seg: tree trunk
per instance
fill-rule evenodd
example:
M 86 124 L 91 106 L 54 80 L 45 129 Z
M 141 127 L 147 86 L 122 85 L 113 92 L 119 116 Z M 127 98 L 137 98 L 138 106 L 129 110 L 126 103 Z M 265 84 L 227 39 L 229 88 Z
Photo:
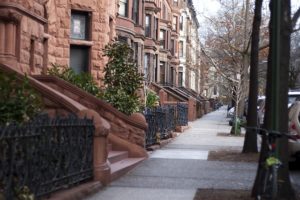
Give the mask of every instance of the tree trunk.
M 279 82 L 279 101 L 283 106 L 279 106 L 279 114 L 278 118 L 279 124 L 279 131 L 287 133 L 288 131 L 288 111 L 287 107 L 288 103 L 288 82 L 289 72 L 290 50 L 290 45 L 292 29 L 291 12 L 291 4 L 290 0 L 282 0 L 280 5 L 281 9 L 280 28 L 280 34 L 281 45 L 279 70 L 279 80 L 286 80 Z M 284 137 L 278 141 L 278 150 L 279 158 L 284 165 L 279 169 L 279 173 L 278 180 L 280 180 L 279 185 L 279 195 L 278 199 L 296 199 L 295 193 L 291 185 L 289 174 L 288 163 L 289 158 L 288 151 L 288 139 Z
M 247 122 L 247 126 L 252 127 L 257 127 L 257 107 L 258 85 L 258 69 L 259 47 L 260 26 L 261 22 L 261 13 L 263 0 L 255 0 L 255 9 L 252 32 L 251 48 L 250 67 L 250 80 L 249 97 L 248 101 Z M 243 149 L 242 153 L 258 152 L 257 145 L 257 135 L 255 131 L 248 129 L 246 132 Z
M 271 17 L 269 26 L 270 36 L 270 47 L 268 61 L 267 86 L 266 91 L 267 91 L 266 102 L 266 111 L 264 125 L 266 129 L 278 131 L 287 133 L 288 129 L 287 92 L 288 94 L 288 70 L 290 54 L 290 36 L 292 31 L 290 10 L 291 10 L 290 0 L 271 0 L 270 5 Z M 283 166 L 279 168 L 278 177 L 278 197 L 275 199 L 286 200 L 292 200 L 296 199 L 295 193 L 291 185 L 288 168 L 288 142 L 287 138 L 283 138 L 278 141 L 277 146 L 279 159 L 283 164 Z M 259 165 L 254 187 L 252 195 L 256 195 L 259 189 L 263 182 L 259 179 L 262 173 L 262 166 Z M 260 164 L 266 158 L 265 145 L 263 145 L 260 157 Z

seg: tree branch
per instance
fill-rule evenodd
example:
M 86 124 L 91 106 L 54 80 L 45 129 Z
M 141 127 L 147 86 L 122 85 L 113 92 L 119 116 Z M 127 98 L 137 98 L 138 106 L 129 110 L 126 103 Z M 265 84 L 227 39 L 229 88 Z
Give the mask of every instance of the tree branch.
M 292 30 L 292 33 L 297 32 L 300 30 L 300 26 L 299 28 L 295 29 Z
M 269 43 L 264 45 L 263 45 L 259 47 L 259 51 L 269 47 Z
M 296 28 L 295 27 L 300 16 L 300 6 L 298 9 L 294 14 L 292 18 L 292 28 Z
M 231 42 L 228 41 L 223 37 L 219 35 L 218 37 L 226 42 L 227 45 L 232 49 L 240 53 L 241 54 L 243 54 L 243 51 L 242 51 L 236 47 L 229 43 Z
M 217 65 L 210 56 L 209 57 L 203 48 L 201 48 L 202 53 L 208 58 L 210 62 L 221 76 L 230 81 L 238 83 L 238 81 L 229 77 L 221 71 Z

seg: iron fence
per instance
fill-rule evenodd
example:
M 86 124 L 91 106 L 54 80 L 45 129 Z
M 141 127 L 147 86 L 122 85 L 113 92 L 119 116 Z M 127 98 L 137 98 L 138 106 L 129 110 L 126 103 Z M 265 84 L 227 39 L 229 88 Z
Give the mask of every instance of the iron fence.
M 185 103 L 178 103 L 177 106 L 177 125 L 180 126 L 184 126 L 188 125 L 188 105 Z
M 91 178 L 93 174 L 92 170 L 93 162 L 93 138 L 94 128 L 93 121 L 89 119 L 80 119 L 73 115 L 66 118 L 59 118 L 50 119 L 47 114 L 38 117 L 29 123 L 21 125 L 14 124 L 0 127 L 0 195 L 4 196 L 4 199 L 15 199 L 21 193 L 28 193 L 27 187 L 37 200 L 43 196 L 59 189 L 68 187 L 75 184 Z
M 159 142 L 160 139 L 165 139 L 170 137 L 171 132 L 175 130 L 177 125 L 178 126 L 184 126 L 188 124 L 188 105 L 185 103 L 179 103 L 175 105 L 166 105 L 157 107 L 150 109 L 151 108 L 146 108 L 144 112 L 145 117 L 148 124 L 148 128 L 146 132 L 146 146 L 149 146 Z

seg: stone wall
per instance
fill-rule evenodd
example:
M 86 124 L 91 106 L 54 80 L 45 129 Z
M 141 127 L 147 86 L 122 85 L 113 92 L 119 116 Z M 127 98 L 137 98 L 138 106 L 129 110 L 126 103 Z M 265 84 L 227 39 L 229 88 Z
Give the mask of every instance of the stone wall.
M 70 45 L 85 45 L 90 48 L 90 53 L 89 70 L 93 76 L 101 86 L 100 80 L 103 76 L 103 67 L 105 66 L 106 60 L 103 56 L 102 50 L 109 41 L 115 37 L 115 16 L 117 5 L 115 1 L 77 0 L 49 0 L 46 5 L 48 24 L 48 32 L 49 36 L 48 47 L 48 64 L 55 63 L 61 65 L 69 65 L 70 55 Z M 71 10 L 77 10 L 90 13 L 89 17 L 91 26 L 89 30 L 90 38 L 86 41 L 81 41 L 70 39 L 71 29 Z
M 147 128 L 147 124 L 145 120 L 140 117 L 135 115 L 131 116 L 128 116 L 118 111 L 106 102 L 102 101 L 91 95 L 68 83 L 55 77 L 47 76 L 35 76 L 36 79 L 46 84 L 57 91 L 69 97 L 75 101 L 87 107 L 87 108 L 95 110 L 97 112 L 105 119 L 110 123 L 111 128 L 110 133 L 124 140 L 129 142 L 131 145 L 135 144 L 144 149 L 145 143 L 145 132 Z
M 43 17 L 44 9 L 43 4 L 38 0 L 25 1 L 15 0 L 7 0 L 0 3 L 0 62 L 10 65 L 26 73 L 39 73 L 42 71 L 44 50 L 43 44 L 44 40 L 44 24 L 48 21 Z
M 87 68 L 100 85 L 103 74 L 103 69 L 107 60 L 103 55 L 102 50 L 107 43 L 114 39 L 115 35 L 115 27 L 117 4 L 117 0 L 104 1 L 90 0 L 4 0 L 0 2 L 0 62 L 13 66 L 23 72 L 31 74 L 38 74 L 45 73 L 52 63 L 69 66 L 70 60 L 70 45 L 77 45 L 86 46 L 89 52 Z M 71 10 L 84 12 L 89 15 L 89 29 L 87 30 L 89 37 L 86 41 L 70 39 L 71 27 Z

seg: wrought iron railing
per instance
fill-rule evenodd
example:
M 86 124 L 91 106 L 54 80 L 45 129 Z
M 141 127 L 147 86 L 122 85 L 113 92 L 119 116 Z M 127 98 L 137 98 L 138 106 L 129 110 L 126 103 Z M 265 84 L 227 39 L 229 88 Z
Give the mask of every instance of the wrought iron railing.
M 44 195 L 48 194 L 59 189 L 68 187 L 72 185 L 86 180 L 92 178 L 93 154 L 93 138 L 94 128 L 93 121 L 89 119 L 80 119 L 75 116 L 70 116 L 66 118 L 58 118 L 50 119 L 47 115 L 43 115 L 28 123 L 21 125 L 12 124 L 7 126 L 0 127 L 0 195 L 4 196 L 4 199 L 17 199 L 16 196 L 23 192 L 28 188 L 35 197 L 37 199 Z
M 178 103 L 177 106 L 177 122 L 176 122 L 178 126 L 184 126 L 188 125 L 188 107 L 187 103 Z
M 146 134 L 146 145 L 148 146 L 156 143 L 157 141 L 157 133 L 156 118 L 155 111 L 149 108 L 146 108 L 144 112 L 145 118 L 148 124 L 148 126 Z
M 187 103 L 177 103 L 179 104 L 161 106 L 150 109 L 150 108 L 145 109 L 144 113 L 146 120 L 148 124 L 148 128 L 146 132 L 146 146 L 149 146 L 159 142 L 160 138 L 161 139 L 169 138 L 172 131 L 176 130 L 176 126 L 186 126 L 188 123 L 188 107 Z

